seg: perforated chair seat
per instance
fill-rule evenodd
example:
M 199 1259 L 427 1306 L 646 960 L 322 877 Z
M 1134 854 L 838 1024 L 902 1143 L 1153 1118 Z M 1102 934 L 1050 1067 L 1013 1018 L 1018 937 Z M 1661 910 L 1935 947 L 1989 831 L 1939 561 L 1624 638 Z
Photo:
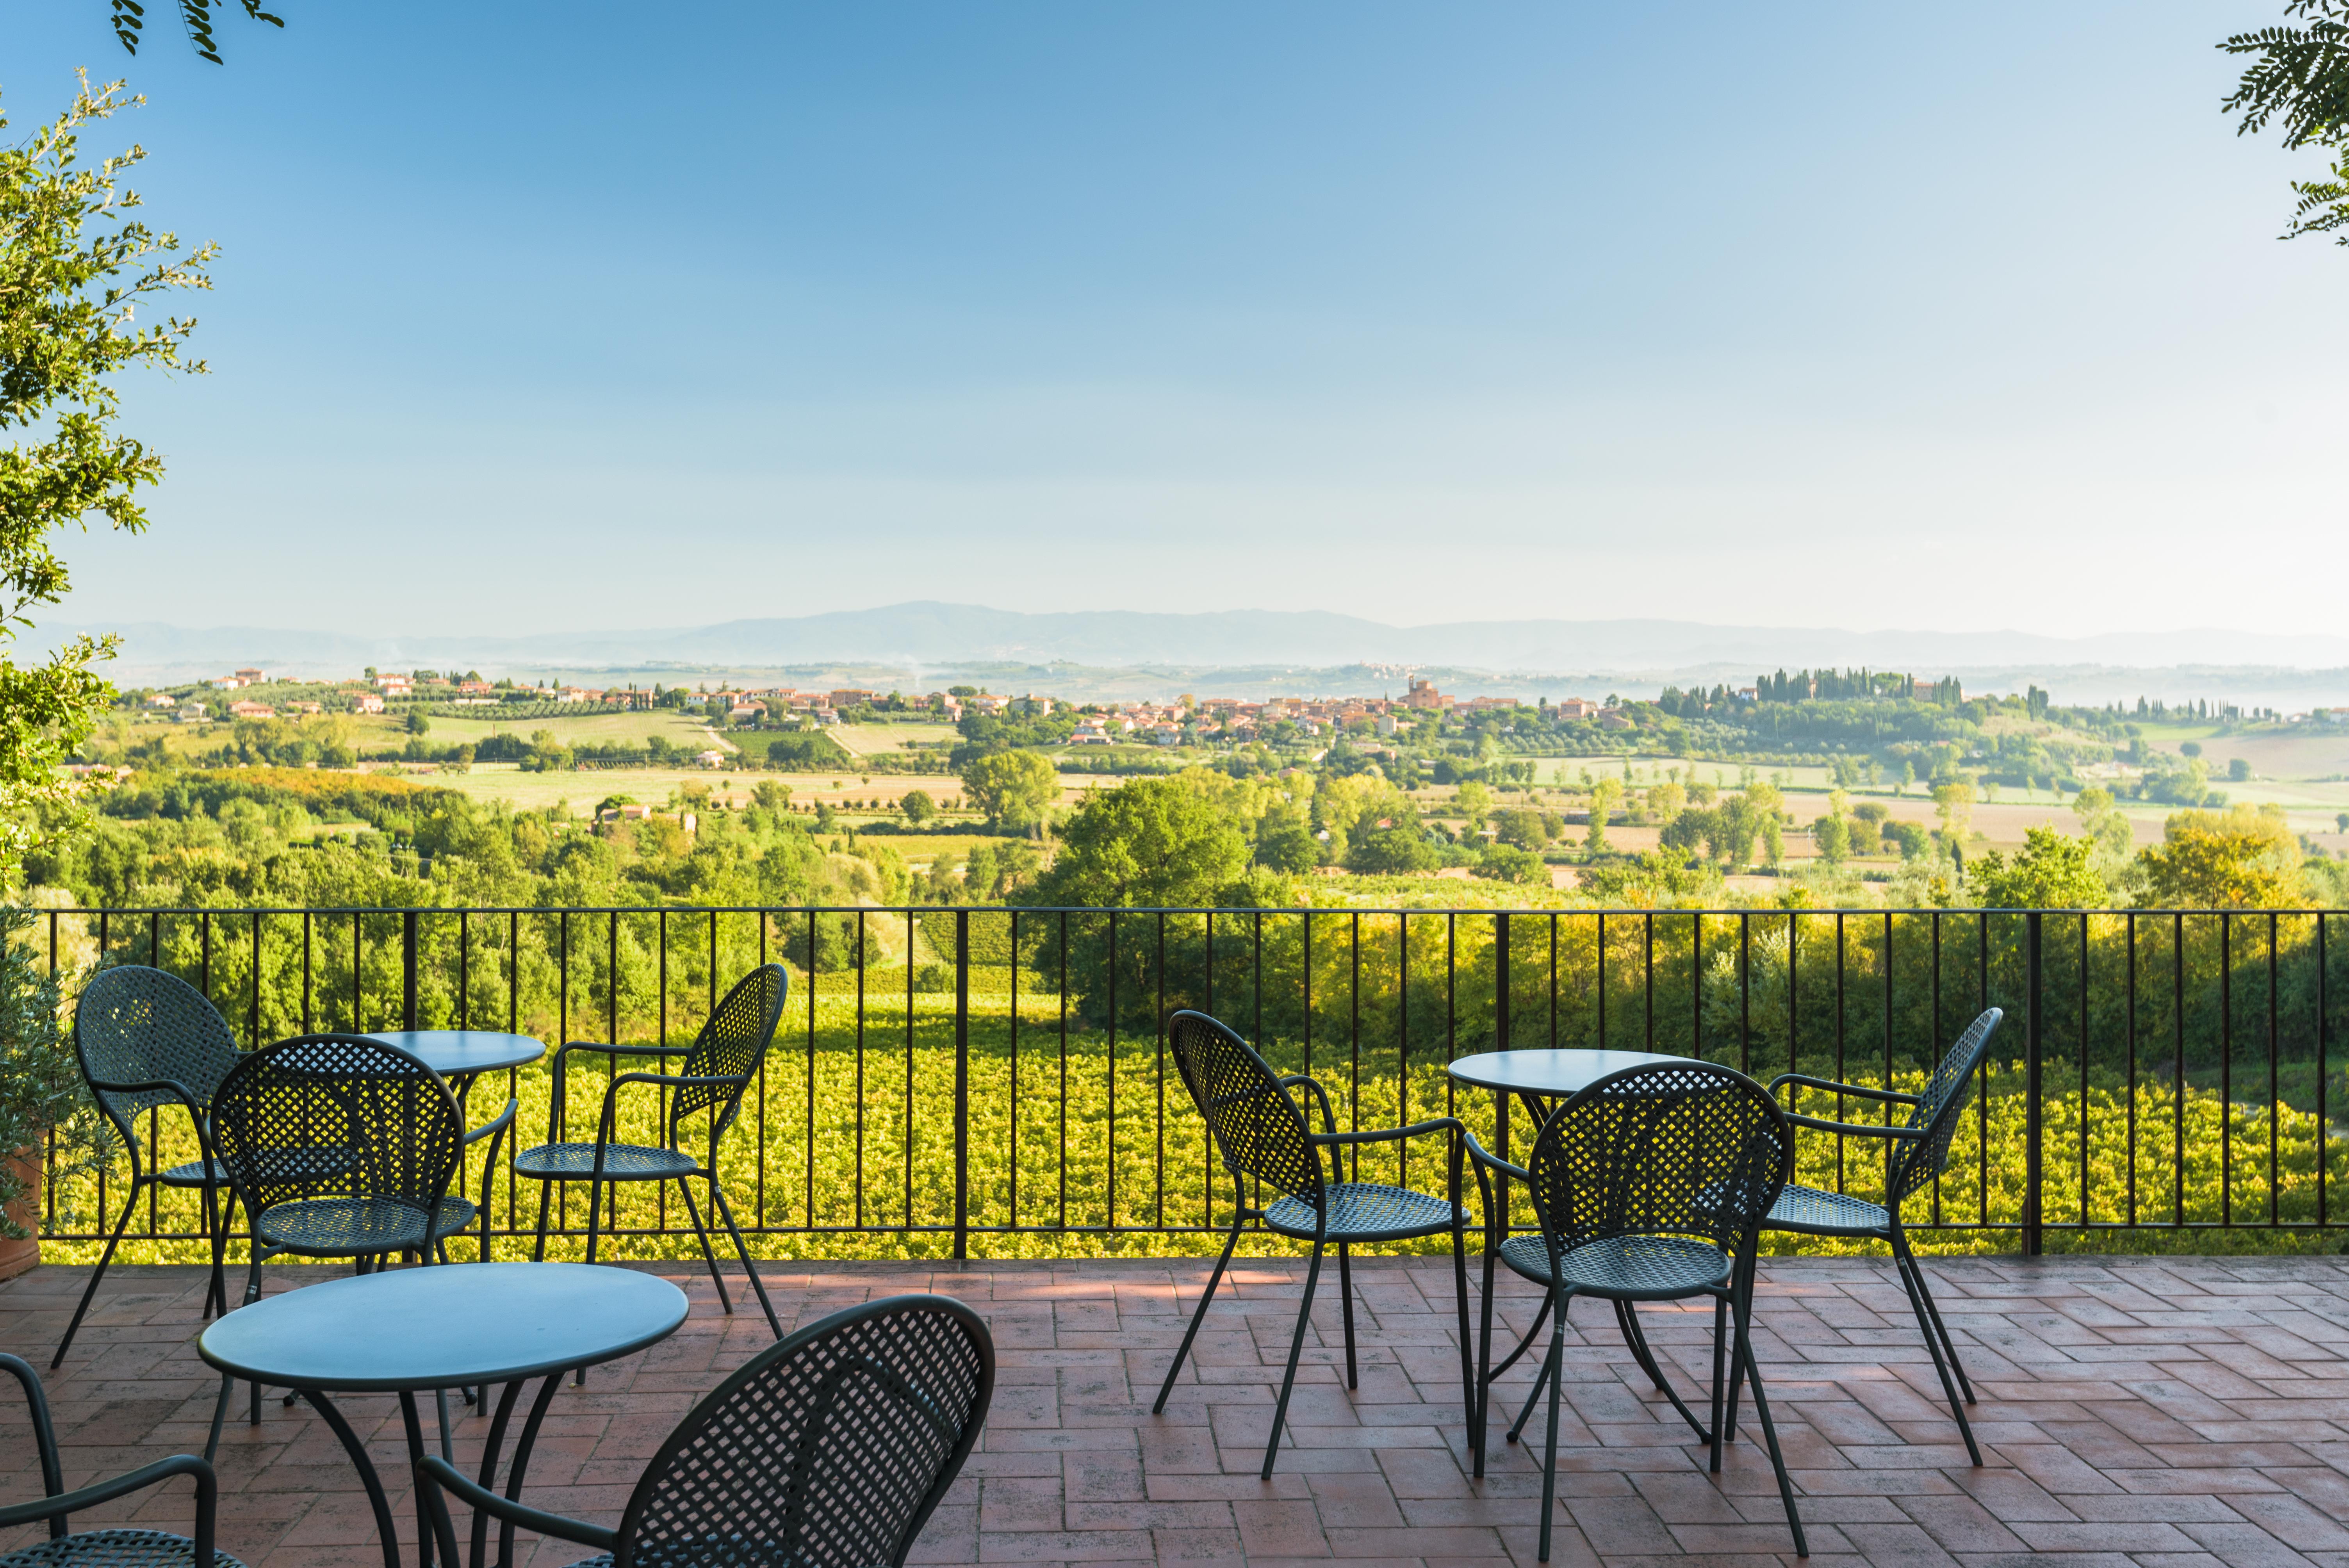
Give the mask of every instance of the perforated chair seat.
M 1629 1236 L 1590 1242 L 1571 1251 L 1561 1261 L 1566 1282 L 1580 1294 L 1629 1301 L 1676 1299 L 1727 1281 L 1733 1264 L 1728 1254 L 1711 1243 L 1689 1238 L 1668 1236 Z M 1522 1277 L 1540 1285 L 1552 1283 L 1547 1244 L 1539 1235 L 1512 1237 L 1498 1249 L 1503 1262 Z
M 206 1162 L 200 1160 L 178 1165 L 158 1172 L 156 1179 L 160 1185 L 175 1188 L 200 1188 L 204 1185 L 206 1178 Z M 212 1181 L 224 1187 L 231 1182 L 231 1176 L 226 1164 L 217 1160 L 210 1161 Z
M 264 1212 L 255 1226 L 263 1242 L 272 1247 L 288 1247 L 301 1253 L 322 1256 L 359 1255 L 419 1248 L 464 1231 L 480 1211 L 472 1202 L 460 1198 L 443 1198 L 439 1204 L 438 1222 L 428 1227 L 422 1206 L 403 1200 L 333 1197 L 282 1203 Z
M 655 1146 L 612 1143 L 605 1146 L 605 1181 L 670 1180 L 699 1171 L 699 1163 L 693 1156 Z M 589 1180 L 594 1175 L 596 1146 L 594 1142 L 564 1142 L 539 1146 L 516 1155 L 512 1166 L 518 1175 L 543 1180 Z
M 46 1540 L 24 1550 L 0 1557 L 0 1568 L 195 1568 L 193 1542 L 185 1537 L 153 1531 L 110 1529 L 70 1534 L 63 1538 Z M 212 1557 L 216 1568 L 245 1568 L 240 1560 L 216 1549 Z
M 1395 1186 L 1361 1182 L 1330 1184 L 1325 1188 L 1328 1209 L 1327 1240 L 1348 1243 L 1408 1239 L 1453 1229 L 1463 1214 L 1448 1200 Z M 1286 1195 L 1266 1207 L 1264 1225 L 1280 1233 L 1309 1241 L 1316 1239 L 1319 1216 L 1310 1202 Z
M 1768 1214 L 1765 1223 L 1772 1228 L 1800 1233 L 1842 1236 L 1883 1236 L 1890 1230 L 1890 1215 L 1886 1206 L 1855 1197 L 1810 1187 L 1788 1184 Z

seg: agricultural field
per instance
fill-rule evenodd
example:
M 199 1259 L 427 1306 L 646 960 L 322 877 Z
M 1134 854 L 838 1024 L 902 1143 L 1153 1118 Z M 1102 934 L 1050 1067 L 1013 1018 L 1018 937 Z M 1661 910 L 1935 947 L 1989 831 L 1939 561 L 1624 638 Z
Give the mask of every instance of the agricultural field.
M 890 723 L 882 725 L 843 724 L 833 727 L 827 732 L 833 740 L 854 755 L 864 756 L 893 753 L 918 746 L 956 743 L 962 738 L 953 726 L 943 723 Z
M 709 730 L 701 718 L 673 710 L 605 712 L 585 712 L 575 717 L 524 718 L 495 716 L 494 710 L 483 709 L 486 718 L 430 717 L 429 740 L 436 745 L 477 743 L 501 732 L 527 738 L 539 730 L 550 731 L 563 746 L 622 744 L 639 746 L 657 736 L 673 745 L 700 750 L 712 745 Z M 376 720 L 385 727 L 385 744 L 398 743 L 389 738 L 399 733 L 398 724 Z

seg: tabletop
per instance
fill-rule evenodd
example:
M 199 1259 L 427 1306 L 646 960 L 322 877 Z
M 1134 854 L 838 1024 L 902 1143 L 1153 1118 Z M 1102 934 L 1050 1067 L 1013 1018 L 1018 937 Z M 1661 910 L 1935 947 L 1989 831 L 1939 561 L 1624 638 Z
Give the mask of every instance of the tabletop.
M 527 1036 L 482 1030 L 413 1030 L 376 1032 L 366 1037 L 404 1049 L 422 1059 L 434 1072 L 447 1077 L 467 1076 L 530 1065 L 546 1054 L 542 1041 Z
M 687 1317 L 687 1296 L 658 1275 L 621 1268 L 574 1264 L 515 1262 L 420 1266 L 343 1277 L 272 1295 L 223 1315 L 203 1330 L 197 1347 L 205 1363 L 234 1377 L 286 1387 L 366 1392 L 398 1391 L 512 1381 L 616 1358 L 667 1338 Z
M 1524 1049 L 1478 1054 L 1450 1062 L 1449 1074 L 1462 1083 L 1504 1092 L 1551 1096 L 1571 1095 L 1608 1074 L 1633 1067 L 1686 1061 L 1687 1057 L 1642 1052 L 1584 1048 Z

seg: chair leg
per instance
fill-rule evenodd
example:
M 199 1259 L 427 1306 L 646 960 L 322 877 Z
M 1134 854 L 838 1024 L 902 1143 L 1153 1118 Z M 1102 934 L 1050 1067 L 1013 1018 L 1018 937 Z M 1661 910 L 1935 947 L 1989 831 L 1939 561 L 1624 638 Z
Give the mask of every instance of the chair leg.
M 1237 1218 L 1164 1381 L 1160 1391 L 1152 1408 L 1152 1414 L 1162 1414 L 1185 1359 L 1187 1356 L 1232 1254 L 1240 1233 L 1241 1224 Z
M 1259 1479 L 1269 1480 L 1286 1421 L 1286 1414 L 1293 1389 L 1294 1379 L 1310 1314 L 1325 1243 L 1317 1241 L 1312 1253 L 1282 1384 L 1274 1412 L 1270 1433 Z
M 222 1377 L 203 1457 L 208 1464 L 213 1462 L 223 1427 L 225 1413 L 232 1398 L 233 1380 L 224 1373 Z
M 1464 1231 L 1455 1225 L 1453 1235 L 1455 1271 L 1455 1308 L 1464 1397 L 1464 1424 L 1467 1427 L 1469 1445 L 1474 1449 L 1482 1438 L 1477 1427 L 1477 1403 L 1467 1304 L 1467 1282 L 1464 1250 Z
M 538 1211 L 533 1262 L 544 1262 L 551 1198 L 555 1182 L 543 1180 L 540 1183 L 541 1198 Z
M 1520 1440 L 1522 1430 L 1536 1408 L 1554 1370 L 1557 1370 L 1553 1365 L 1555 1352 L 1547 1352 L 1537 1373 L 1527 1398 L 1517 1418 L 1505 1434 L 1505 1441 L 1513 1444 Z
M 752 1257 L 713 1170 L 708 1175 L 713 1206 L 729 1229 L 754 1293 L 757 1296 L 774 1336 L 779 1340 L 783 1337 L 783 1332 L 755 1261 Z
M 1350 1249 L 1347 1243 L 1340 1243 L 1337 1249 L 1338 1255 L 1346 1359 L 1347 1387 L 1350 1391 L 1358 1388 L 1354 1303 L 1350 1286 Z
M 604 1183 L 599 1178 L 590 1182 L 590 1224 L 585 1262 L 590 1264 L 595 1264 L 602 1212 L 602 1197 Z
M 1711 1444 L 1712 1433 L 1692 1412 L 1664 1373 L 1646 1341 L 1636 1315 L 1636 1306 L 1630 1303 L 1619 1301 L 1615 1304 L 1619 1326 L 1636 1359 L 1659 1391 L 1662 1392 L 1695 1433 L 1700 1441 Z
M 1495 1375 L 1490 1367 L 1495 1257 L 1488 1234 L 1483 1269 L 1475 1407 L 1470 1415 L 1470 1439 L 1474 1458 L 1473 1479 L 1482 1480 L 1485 1472 L 1485 1457 L 1489 1436 L 1490 1381 Z
M 1556 1467 L 1561 1401 L 1566 1314 L 1561 1309 L 1554 1324 L 1552 1346 L 1546 1366 L 1548 1372 L 1549 1401 L 1547 1429 L 1537 1561 L 1549 1561 L 1556 1491 Z
M 139 1194 L 145 1183 L 134 1181 L 117 1225 L 113 1230 L 97 1267 L 87 1284 L 72 1318 L 52 1360 L 51 1371 L 58 1367 L 74 1339 L 135 1209 Z
M 1927 1311 L 1918 1268 L 1913 1255 L 1902 1243 L 1895 1243 L 1895 1263 L 1948 1403 L 1966 1445 L 1972 1465 L 1980 1467 L 1982 1460 L 1956 1385 L 1952 1381 L 1950 1367 L 1944 1361 L 1941 1345 Z
M 219 1228 L 213 1239 L 212 1290 L 219 1314 L 224 1315 L 230 1309 L 226 1295 L 225 1276 L 225 1257 L 238 1202 L 235 1191 L 232 1186 L 221 1193 Z
M 1722 1466 L 1724 1405 L 1724 1349 L 1727 1324 L 1728 1293 L 1716 1297 L 1713 1368 L 1712 1439 L 1710 1443 L 1709 1468 L 1712 1473 L 1720 1473 Z
M 1920 1259 L 1907 1243 L 1904 1231 L 1895 1227 L 1896 1250 L 1907 1254 L 1909 1271 L 1915 1282 L 1917 1293 L 1922 1301 L 1967 1405 L 1976 1403 L 1976 1397 L 1963 1367 L 1952 1338 L 1942 1321 Z
M 1764 1390 L 1753 1353 L 1750 1335 L 1751 1295 L 1742 1297 L 1737 1313 L 1736 1354 L 1751 1382 L 1756 1418 L 1763 1432 L 1799 1558 L 1810 1555 L 1791 1485 L 1768 1408 Z
M 1744 1377 L 1744 1363 L 1733 1353 L 1730 1361 L 1730 1378 L 1722 1427 L 1724 1442 L 1733 1442 L 1736 1439 L 1740 1394 Z M 1737 1299 L 1744 1300 L 1750 1311 L 1757 1262 L 1751 1255 L 1742 1255 L 1732 1280 L 1732 1290 L 1737 1294 L 1732 1303 L 1733 1315 L 1737 1309 Z
M 708 1233 L 697 1206 L 692 1200 L 687 1181 L 681 1177 L 677 1179 L 687 1207 L 723 1310 L 730 1316 L 733 1312 L 730 1297 L 725 1286 L 711 1247 Z

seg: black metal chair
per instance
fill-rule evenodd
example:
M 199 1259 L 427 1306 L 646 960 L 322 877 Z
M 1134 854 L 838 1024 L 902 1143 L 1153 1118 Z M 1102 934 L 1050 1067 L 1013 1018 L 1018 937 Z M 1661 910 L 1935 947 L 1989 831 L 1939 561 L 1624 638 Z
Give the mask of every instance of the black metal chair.
M 677 1181 L 725 1312 L 732 1314 L 732 1304 L 688 1181 L 697 1177 L 708 1182 L 713 1207 L 728 1227 L 753 1289 L 778 1339 L 783 1331 L 720 1186 L 717 1164 L 718 1140 L 737 1118 L 742 1099 L 771 1044 L 788 995 L 789 974 L 778 965 L 758 967 L 727 994 L 689 1047 L 647 1047 L 574 1042 L 561 1047 L 554 1060 L 548 1143 L 521 1152 L 513 1161 L 514 1174 L 542 1182 L 534 1258 L 543 1259 L 554 1183 L 585 1180 L 590 1183 L 587 1262 L 595 1262 L 605 1183 Z M 618 1073 L 607 1086 L 594 1142 L 561 1142 L 564 1122 L 566 1058 L 575 1052 L 683 1058 L 679 1074 Z M 633 1083 L 670 1089 L 662 1124 L 663 1143 L 657 1146 L 614 1141 L 619 1091 Z M 678 1147 L 688 1117 L 709 1112 L 707 1155 L 699 1159 Z
M 214 1550 L 218 1485 L 211 1464 L 191 1455 L 173 1455 L 119 1477 L 67 1492 L 53 1424 L 42 1386 L 32 1365 L 16 1357 L 0 1352 L 0 1367 L 22 1384 L 29 1407 L 44 1490 L 42 1500 L 0 1507 L 0 1530 L 46 1521 L 50 1528 L 47 1541 L 0 1557 L 1 1568 L 244 1568 L 237 1559 Z M 192 1539 L 150 1530 L 119 1528 L 69 1533 L 68 1516 L 181 1475 L 195 1480 L 195 1533 Z
M 1260 1055 L 1236 1033 L 1206 1014 L 1184 1009 L 1170 1016 L 1166 1034 L 1179 1072 L 1235 1183 L 1234 1216 L 1229 1234 L 1156 1398 L 1152 1412 L 1162 1413 L 1247 1222 L 1259 1219 L 1266 1230 L 1314 1244 L 1260 1475 L 1271 1478 L 1326 1247 L 1338 1249 L 1348 1388 L 1359 1386 L 1350 1264 L 1350 1246 L 1452 1233 L 1454 1245 L 1464 1407 L 1474 1409 L 1473 1382 L 1468 1360 L 1464 1211 L 1457 1202 L 1394 1185 L 1345 1181 L 1342 1149 L 1438 1132 L 1464 1137 L 1465 1128 L 1455 1118 L 1434 1118 L 1401 1128 L 1339 1133 L 1328 1091 L 1307 1075 L 1277 1076 Z M 1315 1135 L 1290 1089 L 1309 1088 L 1319 1102 L 1326 1131 Z M 1251 1177 L 1283 1194 L 1260 1209 L 1249 1205 Z M 1330 1161 L 1326 1176 L 1320 1160 L 1325 1150 Z
M 352 1259 L 362 1274 L 402 1253 L 427 1263 L 448 1262 L 445 1243 L 481 1219 L 481 1256 L 489 1258 L 489 1191 L 499 1148 L 518 1109 L 512 1099 L 496 1119 L 469 1131 L 450 1087 L 426 1063 L 405 1050 L 367 1037 L 325 1034 L 298 1037 L 243 1056 L 212 1097 L 212 1144 L 252 1221 L 254 1238 L 243 1303 L 260 1298 L 262 1264 L 281 1254 Z M 448 1193 L 467 1147 L 487 1138 L 481 1204 Z M 231 1383 L 224 1376 L 206 1457 L 215 1452 Z M 250 1419 L 259 1420 L 259 1388 L 254 1387 Z
M 75 1044 L 85 1082 L 129 1154 L 131 1177 L 121 1213 L 52 1359 L 52 1369 L 63 1363 L 143 1192 L 152 1186 L 202 1191 L 203 1224 L 212 1242 L 213 1266 L 203 1311 L 226 1311 L 222 1253 L 234 1200 L 226 1196 L 227 1176 L 213 1152 L 208 1126 L 211 1099 L 242 1053 L 223 1019 L 202 994 L 169 973 L 147 966 L 123 965 L 101 971 L 88 985 L 76 1005 Z M 176 1104 L 191 1119 L 201 1157 L 195 1161 L 160 1169 L 138 1126 L 142 1114 Z
M 1886 1140 L 1886 1202 L 1881 1203 L 1808 1186 L 1788 1183 L 1764 1222 L 1765 1228 L 1803 1234 L 1884 1240 L 1892 1250 L 1898 1272 L 1973 1465 L 1983 1462 L 1964 1407 L 1976 1398 L 1929 1288 L 1922 1266 L 1908 1242 L 1899 1213 L 1905 1201 L 1930 1186 L 1946 1169 L 1957 1124 L 2003 1011 L 1993 1006 L 1978 1016 L 1942 1057 L 1922 1095 L 1907 1095 L 1879 1088 L 1845 1084 L 1790 1072 L 1773 1079 L 1770 1089 L 1791 1085 L 1785 1119 L 1798 1127 Z M 1913 1108 L 1902 1125 L 1843 1122 L 1795 1114 L 1803 1088 Z
M 474 1508 L 474 1561 L 480 1561 L 489 1518 L 502 1522 L 509 1542 L 515 1525 L 598 1550 L 585 1564 L 733 1564 L 747 1568 L 845 1568 L 901 1563 L 964 1464 L 982 1428 L 995 1385 L 995 1353 L 987 1327 L 968 1305 L 946 1296 L 900 1295 L 851 1307 L 799 1330 L 756 1356 L 693 1407 L 647 1464 L 614 1530 L 544 1512 L 487 1490 L 436 1454 L 419 1460 L 416 1474 L 444 1561 L 459 1563 L 448 1495 Z
M 1552 1326 L 1549 1348 L 1526 1404 L 1507 1435 L 1515 1442 L 1546 1387 L 1549 1398 L 1538 1556 L 1549 1559 L 1568 1310 L 1578 1295 L 1608 1299 L 1630 1316 L 1639 1304 L 1711 1296 L 1715 1302 L 1712 1423 L 1698 1422 L 1631 1327 L 1626 1334 L 1641 1366 L 1711 1449 L 1711 1470 L 1720 1470 L 1724 1422 L 1723 1318 L 1734 1319 L 1733 1355 L 1752 1380 L 1755 1405 L 1798 1555 L 1809 1553 L 1751 1346 L 1753 1264 L 1757 1229 L 1791 1172 L 1795 1142 L 1785 1118 L 1762 1085 L 1730 1068 L 1692 1060 L 1631 1068 L 1603 1077 L 1567 1099 L 1545 1122 L 1523 1167 L 1500 1160 L 1464 1131 L 1453 1168 L 1454 1192 L 1460 1192 L 1464 1162 L 1473 1161 L 1487 1221 L 1484 1297 L 1469 1435 L 1476 1477 L 1484 1476 L 1491 1385 L 1531 1347 L 1547 1319 Z M 1495 1261 L 1544 1289 L 1543 1307 L 1522 1341 L 1496 1367 L 1490 1363 Z M 1491 1181 L 1495 1174 L 1526 1183 L 1541 1233 L 1510 1237 Z

